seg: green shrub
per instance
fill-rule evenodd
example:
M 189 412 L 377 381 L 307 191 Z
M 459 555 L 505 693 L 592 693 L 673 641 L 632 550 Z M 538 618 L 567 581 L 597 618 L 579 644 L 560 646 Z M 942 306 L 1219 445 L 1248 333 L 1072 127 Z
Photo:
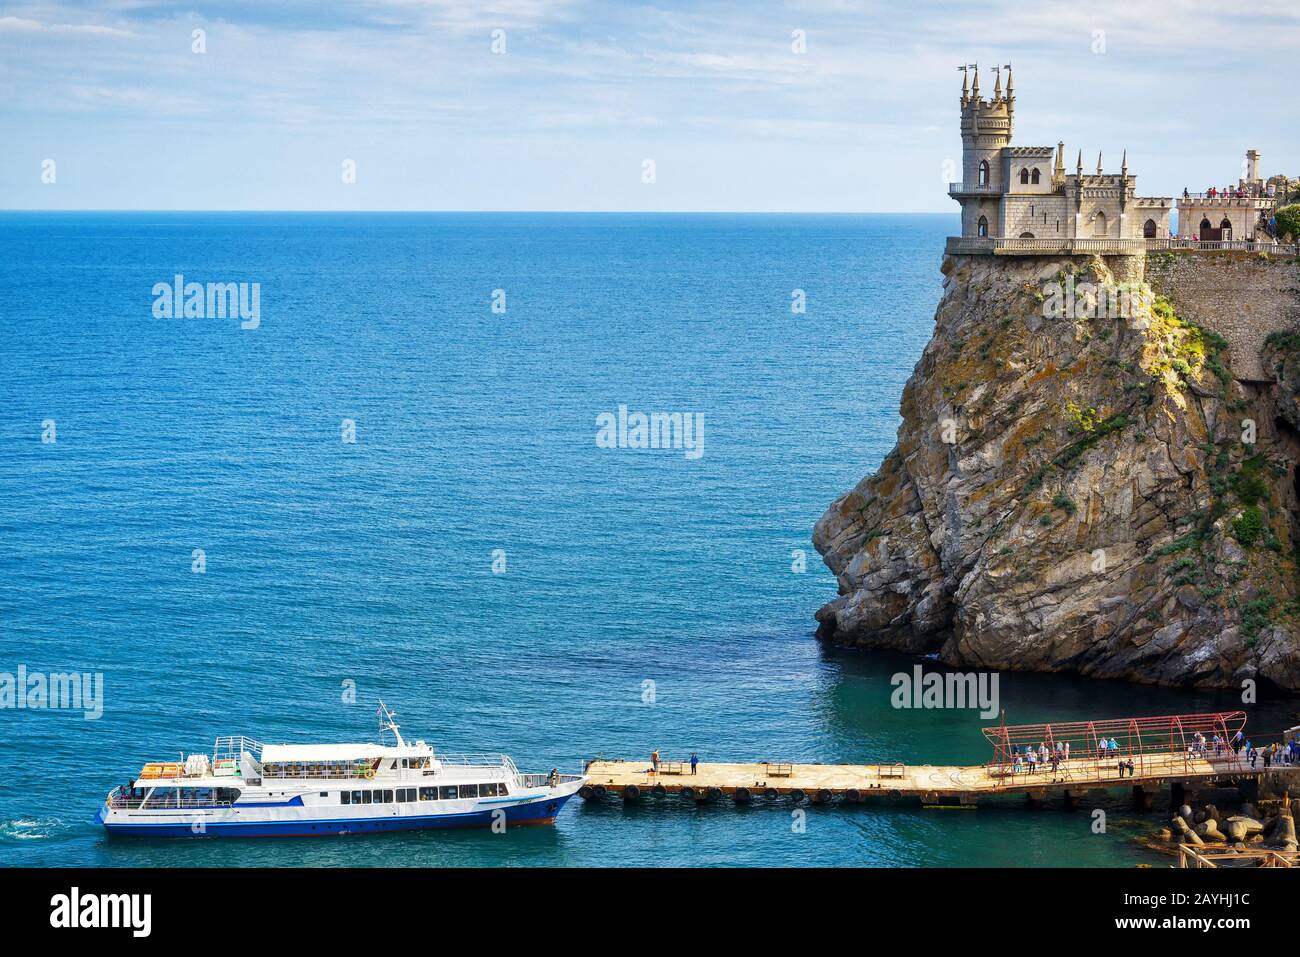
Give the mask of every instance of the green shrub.
M 1077 512 L 1077 505 L 1063 492 L 1058 492 L 1053 498 L 1052 503 L 1054 507 L 1061 509 L 1066 512 L 1067 515 L 1072 516 Z
M 1277 230 L 1278 236 L 1284 236 L 1289 233 L 1293 237 L 1300 237 L 1300 204 L 1293 204 L 1281 207 L 1276 212 Z
M 1244 547 L 1250 547 L 1257 541 L 1263 529 L 1263 517 L 1261 511 L 1256 507 L 1252 505 L 1245 507 L 1239 515 L 1232 521 L 1232 530 L 1234 538 Z

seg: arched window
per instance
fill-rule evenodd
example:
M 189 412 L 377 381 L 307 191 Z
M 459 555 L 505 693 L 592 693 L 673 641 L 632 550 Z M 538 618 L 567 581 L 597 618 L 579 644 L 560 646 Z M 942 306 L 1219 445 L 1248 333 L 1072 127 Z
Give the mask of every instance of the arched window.
M 1021 233 L 1019 238 L 1024 239 L 1031 239 L 1035 238 L 1033 233 L 1027 231 Z
M 987 237 L 989 226 L 987 218 L 981 215 L 977 225 L 977 236 L 982 237 Z
M 1024 185 L 1028 185 L 1030 181 L 1030 174 L 1028 169 L 1022 168 L 1020 175 L 1020 182 Z
M 979 166 L 978 175 L 978 185 L 982 187 L 989 185 L 989 176 L 990 168 L 987 160 L 982 160 Z
M 1104 212 L 1098 210 L 1093 221 L 1093 238 L 1103 238 L 1107 237 L 1107 218 Z
M 1203 218 L 1201 222 L 1199 227 L 1202 232 L 1211 229 L 1212 225 L 1208 219 L 1209 218 Z
M 1153 219 L 1149 219 L 1144 223 L 1143 232 L 1144 238 L 1155 238 L 1157 234 L 1157 225 Z
M 1040 183 L 1040 172 L 1038 168 L 1033 168 L 1031 175 L 1031 180 L 1032 184 L 1036 185 Z
M 1230 219 L 1224 218 L 1220 225 L 1221 234 L 1223 239 L 1231 239 L 1232 225 Z

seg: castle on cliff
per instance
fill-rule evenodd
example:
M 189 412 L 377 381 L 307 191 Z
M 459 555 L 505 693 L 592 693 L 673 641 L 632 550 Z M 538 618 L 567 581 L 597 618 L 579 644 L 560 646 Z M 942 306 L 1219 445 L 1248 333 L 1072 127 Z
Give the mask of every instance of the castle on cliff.
M 997 67 L 992 99 L 981 97 L 978 67 L 962 67 L 961 132 L 963 146 L 962 181 L 949 185 L 949 193 L 962 207 L 962 239 L 1137 240 L 1168 237 L 1173 197 L 1141 197 L 1136 194 L 1136 177 L 1128 172 L 1126 152 L 1119 173 L 1105 173 L 1099 153 L 1095 172 L 1085 174 L 1081 149 L 1073 173 L 1066 174 L 1064 142 L 1052 146 L 1012 146 L 1015 100 L 1014 83 L 1010 66 Z M 1006 70 L 1006 88 L 1002 88 L 1002 69 Z M 972 70 L 974 83 L 967 87 Z
M 1242 175 L 1235 184 L 1192 193 L 1185 188 L 1180 198 L 1137 196 L 1135 176 L 1129 173 L 1125 151 L 1119 173 L 1106 173 L 1099 152 L 1095 172 L 1084 174 L 1082 149 L 1078 153 L 1074 172 L 1066 174 L 1064 146 L 1012 146 L 1015 94 L 1010 64 L 996 67 L 992 99 L 982 97 L 977 65 L 960 67 L 964 74 L 961 93 L 962 181 L 949 184 L 949 195 L 961 205 L 961 236 L 948 239 L 949 253 L 1045 254 L 1136 253 L 1157 249 L 1188 250 L 1244 249 L 1248 251 L 1276 249 L 1277 238 L 1270 218 L 1286 191 L 1287 177 L 1278 175 L 1267 180 L 1259 173 L 1259 151 L 1247 150 Z M 1171 214 L 1177 209 L 1178 234 L 1171 233 Z

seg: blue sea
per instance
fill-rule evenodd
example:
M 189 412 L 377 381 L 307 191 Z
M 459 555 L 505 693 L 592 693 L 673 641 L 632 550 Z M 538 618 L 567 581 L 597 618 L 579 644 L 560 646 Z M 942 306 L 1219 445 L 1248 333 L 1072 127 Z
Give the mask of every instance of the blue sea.
M 902 807 L 809 809 L 802 831 L 783 807 L 568 805 L 554 828 L 279 841 L 108 841 L 91 822 L 102 796 L 149 761 L 210 749 L 214 735 L 243 733 L 271 743 L 375 740 L 377 699 L 396 710 L 405 732 L 445 750 L 507 750 L 525 770 L 578 770 L 586 757 L 701 754 L 702 760 L 978 762 L 988 757 L 976 712 L 894 710 L 889 676 L 914 664 L 897 656 L 825 651 L 813 638 L 813 613 L 836 588 L 810 543 L 811 527 L 829 503 L 876 467 L 895 440 L 900 392 L 931 332 L 944 238 L 957 224 L 950 216 L 411 214 L 3 213 L 0 224 L 0 672 L 90 672 L 104 675 L 103 716 L 56 710 L 0 710 L 0 865 L 233 865 L 499 866 L 504 865 L 1126 865 L 1161 861 L 1133 841 L 1164 814 L 1136 814 L 1117 793 L 1104 836 L 1086 813 L 1008 805 L 963 812 Z M 1234 695 L 1137 688 L 1058 676 L 1002 675 L 1001 704 L 1011 722 L 1234 708 Z M 188 282 L 259 283 L 259 320 L 155 318 L 153 289 L 180 274 Z M 620 409 L 703 416 L 703 453 L 598 446 L 597 418 Z M 1276 728 L 1291 706 L 1278 702 L 1259 720 Z

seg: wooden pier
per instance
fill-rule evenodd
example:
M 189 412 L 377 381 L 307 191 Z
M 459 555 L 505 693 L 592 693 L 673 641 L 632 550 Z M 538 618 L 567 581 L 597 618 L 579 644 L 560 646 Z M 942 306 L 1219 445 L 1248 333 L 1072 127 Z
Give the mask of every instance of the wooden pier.
M 1221 784 L 1252 785 L 1265 770 L 1261 761 L 1253 769 L 1243 753 L 1235 753 L 1228 743 L 1244 724 L 1243 712 L 1131 719 L 983 729 L 994 746 L 994 759 L 984 765 L 956 766 L 885 763 L 861 765 L 802 764 L 768 761 L 756 763 L 700 763 L 693 771 L 688 762 L 660 761 L 657 770 L 650 761 L 594 759 L 586 764 L 588 780 L 578 794 L 589 802 L 614 797 L 630 802 L 660 797 L 699 802 L 728 800 L 740 805 L 760 801 L 822 804 L 884 800 L 915 801 L 926 807 L 974 807 L 983 799 L 1023 794 L 1030 803 L 1058 795 L 1069 808 L 1085 793 L 1128 787 L 1139 807 L 1150 808 L 1154 790 L 1168 785 L 1174 804 L 1181 804 L 1185 787 Z M 1059 760 L 1033 764 L 1020 760 L 1032 742 L 1041 742 Z M 1059 759 L 1057 743 L 1069 743 L 1069 758 Z M 1109 739 L 1119 747 L 1101 747 Z
M 1163 786 L 1194 786 L 1240 781 L 1263 773 L 1229 756 L 1217 761 L 1206 757 L 1187 761 L 1182 753 L 1148 754 L 1143 770 L 1120 774 L 1115 760 L 1071 759 L 1054 774 L 1047 767 L 1032 773 L 1000 774 L 986 766 L 776 764 L 699 764 L 693 775 L 688 765 L 663 766 L 656 774 L 648 761 L 594 760 L 587 764 L 588 783 L 578 792 L 585 800 L 598 800 L 611 795 L 630 801 L 669 796 L 702 802 L 726 799 L 739 803 L 782 800 L 827 804 L 834 801 L 915 800 L 928 807 L 970 807 L 989 797 L 1022 794 L 1033 800 L 1044 800 L 1050 795 L 1060 795 L 1067 803 L 1088 791 L 1131 787 L 1140 803 L 1150 804 L 1150 793 Z

